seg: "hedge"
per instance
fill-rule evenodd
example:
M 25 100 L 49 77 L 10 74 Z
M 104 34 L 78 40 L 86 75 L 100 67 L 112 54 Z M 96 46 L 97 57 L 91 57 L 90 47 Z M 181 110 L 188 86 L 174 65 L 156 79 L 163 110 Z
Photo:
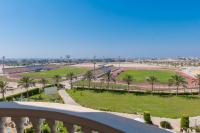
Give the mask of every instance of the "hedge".
M 152 124 L 150 112 L 146 111 L 145 111 L 143 115 L 144 119 L 144 121 L 148 124 Z
M 102 88 L 104 89 L 90 88 L 74 87 L 74 89 L 79 90 L 92 90 L 98 92 L 114 92 L 123 93 L 127 93 L 127 90 L 122 90 L 112 89 L 108 89 Z M 135 90 L 128 92 L 131 93 L 138 95 L 145 95 L 152 94 L 152 92 L 150 91 L 133 91 Z M 162 92 L 153 92 L 154 95 L 165 96 L 170 96 L 168 95 L 174 96 L 172 95 L 176 96 L 176 93 Z M 194 95 L 198 95 L 198 92 L 195 92 L 191 93 L 188 92 L 184 93 L 179 93 L 178 95 L 183 96 L 187 95 L 185 96 Z
M 13 99 L 16 99 L 21 97 L 21 95 L 26 98 L 27 96 L 27 92 L 26 91 L 22 93 L 15 94 L 11 96 L 6 97 L 6 100 L 9 101 L 13 101 Z M 28 91 L 28 95 L 31 96 L 38 94 L 39 94 L 39 88 L 36 88 L 32 89 Z M 1 101 L 3 101 L 2 97 L 0 100 Z
M 160 124 L 161 127 L 164 128 L 168 129 L 172 129 L 172 127 L 170 123 L 166 121 L 161 121 Z
M 181 129 L 186 130 L 189 128 L 189 116 L 185 115 L 184 114 L 181 118 Z

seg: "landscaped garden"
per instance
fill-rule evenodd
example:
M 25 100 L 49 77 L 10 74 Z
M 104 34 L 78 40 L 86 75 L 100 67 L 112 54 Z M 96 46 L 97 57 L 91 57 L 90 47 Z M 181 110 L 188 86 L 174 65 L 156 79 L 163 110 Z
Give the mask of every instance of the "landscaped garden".
M 72 96 L 74 100 L 83 106 L 95 109 L 111 111 L 117 112 L 134 113 L 142 113 L 145 111 L 150 111 L 150 112 L 152 116 L 156 116 L 174 118 L 179 118 L 184 114 L 186 114 L 190 116 L 196 116 L 200 115 L 200 97 L 196 95 L 197 96 L 191 96 L 193 95 L 188 96 L 184 95 L 180 96 L 160 95 L 142 94 L 138 94 L 122 92 L 113 92 L 103 91 L 105 92 L 90 90 L 78 90 L 74 91 L 69 89 L 68 93 Z
M 140 82 L 138 83 L 145 82 L 146 82 L 146 78 L 150 76 L 154 76 L 158 79 L 160 83 L 167 83 L 168 81 L 171 77 L 171 76 L 176 74 L 176 72 L 168 70 L 169 71 L 165 70 L 128 70 L 126 71 L 125 71 L 119 74 L 117 78 L 119 80 L 123 80 L 123 78 L 127 75 L 132 75 L 134 79 L 135 82 Z
M 86 72 L 90 69 L 86 68 L 72 67 L 65 67 L 67 68 L 62 68 L 54 70 L 45 71 L 37 72 L 32 72 L 23 74 L 23 76 L 26 76 L 34 78 L 51 78 L 55 76 L 56 75 L 65 76 L 69 73 L 72 72 L 76 75 L 78 75 Z
M 26 100 L 36 102 L 52 102 L 59 103 L 63 103 L 62 99 L 61 98 L 58 93 L 54 94 L 48 95 L 44 93 L 39 94 L 35 95 L 34 95 L 27 98 Z

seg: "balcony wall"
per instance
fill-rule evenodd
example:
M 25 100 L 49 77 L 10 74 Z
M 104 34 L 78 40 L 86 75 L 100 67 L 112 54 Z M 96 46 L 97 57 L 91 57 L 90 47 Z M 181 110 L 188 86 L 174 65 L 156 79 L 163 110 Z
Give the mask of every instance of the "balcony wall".
M 24 126 L 25 118 L 29 118 L 30 122 L 32 123 L 33 127 L 37 133 L 42 133 L 40 128 L 43 121 L 45 119 L 49 125 L 52 133 L 56 133 L 56 121 L 62 121 L 67 129 L 69 133 L 74 133 L 74 125 L 80 126 L 83 132 L 86 133 L 98 132 L 101 133 L 158 133 L 162 132 L 163 133 L 168 132 L 157 127 L 138 122 L 134 120 L 118 116 L 112 114 L 81 107 L 69 105 L 59 104 L 53 103 L 31 102 L 2 102 L 0 105 L 0 133 L 5 133 L 5 126 L 6 118 L 8 117 L 16 124 L 17 133 L 24 133 Z

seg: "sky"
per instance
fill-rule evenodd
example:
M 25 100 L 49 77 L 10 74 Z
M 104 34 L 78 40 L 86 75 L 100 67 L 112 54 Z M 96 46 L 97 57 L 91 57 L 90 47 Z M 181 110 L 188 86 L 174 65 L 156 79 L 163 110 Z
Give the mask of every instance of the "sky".
M 179 56 L 190 57 L 200 57 L 200 0 L 0 0 L 0 56 L 5 56 L 9 58 L 49 58 L 63 57 L 68 54 L 75 58 L 87 58 L 95 56 L 99 57 L 118 57 L 118 56 L 130 58 L 139 57 L 175 57 Z

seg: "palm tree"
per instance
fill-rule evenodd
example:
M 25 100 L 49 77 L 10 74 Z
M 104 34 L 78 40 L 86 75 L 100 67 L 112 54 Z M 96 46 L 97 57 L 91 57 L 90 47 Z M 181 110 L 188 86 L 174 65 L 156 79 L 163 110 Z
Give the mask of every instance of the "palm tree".
M 3 101 L 6 101 L 5 93 L 6 93 L 8 86 L 8 82 L 1 80 L 0 81 L 0 88 L 2 95 Z
M 18 83 L 18 86 L 26 89 L 27 91 L 27 97 L 29 97 L 28 90 L 28 88 L 35 85 L 34 81 L 32 81 L 34 80 L 29 77 L 24 76 L 24 77 L 21 78 Z
M 90 89 L 91 81 L 93 78 L 94 77 L 92 71 L 88 71 L 85 75 L 85 79 L 88 80 L 88 86 Z
M 106 79 L 102 78 L 100 80 L 100 89 L 103 89 L 103 85 L 105 80 Z
M 73 72 L 69 72 L 66 76 L 66 79 L 71 81 L 70 82 L 71 90 L 73 87 L 73 83 L 72 82 L 75 75 Z
M 149 76 L 149 78 L 148 76 L 146 80 L 150 85 L 151 83 L 152 91 L 153 93 L 154 90 L 154 84 L 159 81 L 158 80 L 155 76 Z
M 132 81 L 133 81 L 133 77 L 131 75 L 127 75 L 123 78 L 123 82 L 124 81 L 127 83 L 128 87 L 128 93 L 129 91 L 129 87 Z
M 62 78 L 60 75 L 56 75 L 53 77 L 54 83 L 54 85 L 58 87 L 59 87 L 59 84 Z
M 85 79 L 83 77 L 81 80 L 82 84 L 82 88 L 85 88 Z
M 197 78 L 192 81 L 197 85 L 198 85 L 198 89 L 199 89 L 198 91 L 200 96 L 200 75 L 200 74 L 199 74 L 194 77 Z
M 42 84 L 42 89 L 44 90 L 45 87 L 48 82 L 48 80 L 44 78 L 41 78 L 39 81 L 40 84 Z M 39 92 L 40 94 L 40 90 L 39 88 Z
M 181 76 L 176 74 L 177 75 L 173 75 L 172 77 L 173 83 L 176 87 L 176 95 L 178 95 L 178 92 L 180 85 L 184 85 L 186 82 L 185 78 Z
M 169 79 L 168 82 L 169 91 L 171 92 L 171 89 L 170 88 L 173 84 L 173 80 L 171 79 Z
M 107 87 L 109 90 L 110 86 L 110 82 L 112 78 L 112 73 L 113 72 L 109 71 L 105 74 L 106 77 L 107 83 Z

